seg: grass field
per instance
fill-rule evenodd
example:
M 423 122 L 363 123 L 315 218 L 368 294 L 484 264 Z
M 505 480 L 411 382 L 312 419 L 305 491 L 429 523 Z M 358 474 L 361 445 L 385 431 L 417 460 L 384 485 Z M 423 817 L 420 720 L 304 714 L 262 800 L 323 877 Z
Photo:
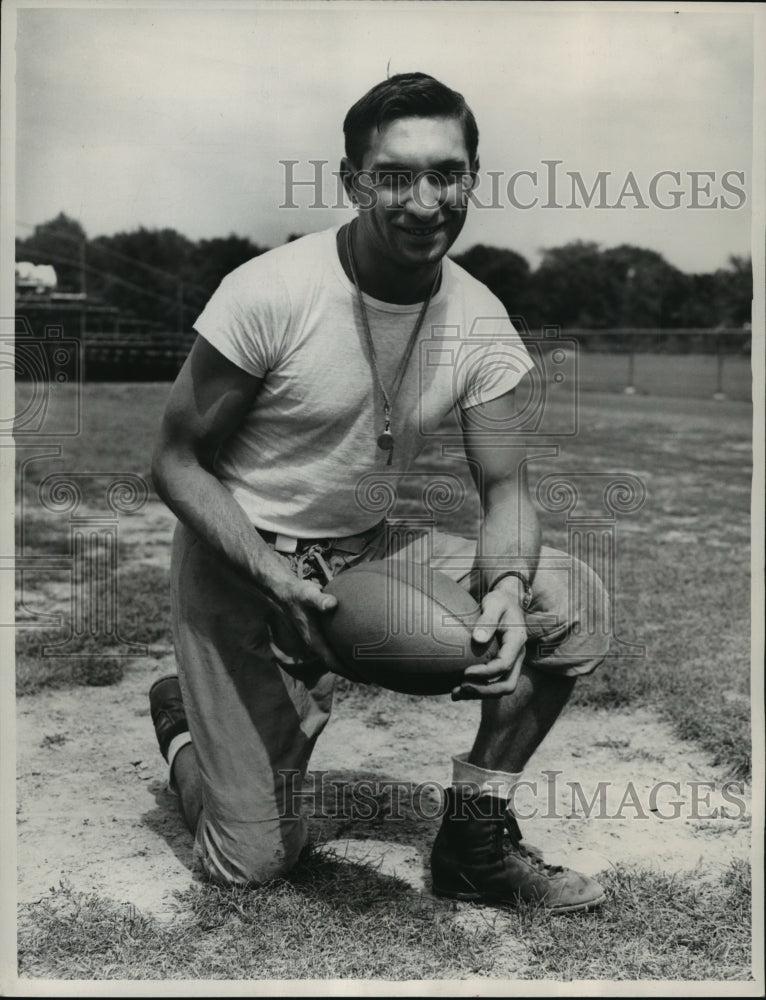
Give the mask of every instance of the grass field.
M 655 396 L 682 396 L 688 398 L 711 398 L 718 388 L 718 358 L 713 354 L 668 355 L 636 352 L 634 356 L 633 379 L 637 393 Z M 601 390 L 620 391 L 629 383 L 629 356 L 583 351 L 580 355 L 580 386 L 583 391 L 597 391 Z M 740 401 L 750 401 L 752 393 L 752 374 L 750 357 L 738 355 L 724 355 L 721 361 L 720 377 L 722 390 L 728 398 Z
M 576 921 L 522 908 L 479 935 L 456 924 L 451 904 L 414 898 L 399 881 L 321 854 L 292 879 L 266 889 L 225 891 L 207 885 L 179 902 L 183 922 L 170 929 L 148 917 L 95 897 L 61 890 L 21 912 L 19 959 L 23 975 L 71 978 L 280 978 L 377 977 L 397 980 L 491 975 L 497 949 L 508 936 L 526 942 L 536 960 L 529 979 L 748 979 L 750 873 L 739 863 L 701 885 L 684 873 L 672 878 L 652 872 L 615 871 L 606 878 L 608 901 L 599 912 Z M 615 633 L 625 641 L 645 645 L 643 657 L 615 657 L 575 689 L 575 702 L 604 709 L 648 706 L 734 777 L 750 774 L 750 406 L 743 401 L 696 398 L 707 375 L 666 357 L 656 361 L 674 384 L 673 396 L 587 392 L 579 399 L 577 436 L 539 439 L 534 445 L 558 447 L 558 453 L 531 459 L 531 484 L 550 473 L 630 473 L 644 484 L 647 500 L 639 511 L 616 518 Z M 43 514 L 36 495 L 40 482 L 53 471 L 87 473 L 134 473 L 148 479 L 151 445 L 169 386 L 162 384 L 92 384 L 60 390 L 57 406 L 71 408 L 73 394 L 79 395 L 82 431 L 65 442 L 62 458 L 28 462 L 19 490 L 24 499 L 24 555 L 67 554 L 67 516 Z M 115 683 L 125 662 L 84 638 L 82 660 L 40 658 L 40 642 L 54 638 L 56 630 L 19 629 L 16 682 L 22 695 L 61 685 Z M 130 546 L 123 541 L 119 615 L 125 636 L 161 651 L 170 649 L 166 568 L 130 563 Z M 474 535 L 479 513 L 475 493 L 467 486 L 466 501 L 442 528 Z M 436 442 L 420 459 L 418 470 L 450 469 L 469 484 L 463 461 L 440 458 Z M 545 541 L 566 548 L 566 516 L 542 511 Z M 104 500 L 101 486 L 83 479 L 84 497 L 94 510 Z M 379 698 L 375 688 L 345 688 L 340 697 Z M 611 373 L 617 385 L 626 359 L 615 358 Z M 414 486 L 404 490 L 402 514 L 413 504 Z M 554 395 L 550 402 L 553 417 L 568 415 Z M 20 406 L 29 387 L 19 386 Z

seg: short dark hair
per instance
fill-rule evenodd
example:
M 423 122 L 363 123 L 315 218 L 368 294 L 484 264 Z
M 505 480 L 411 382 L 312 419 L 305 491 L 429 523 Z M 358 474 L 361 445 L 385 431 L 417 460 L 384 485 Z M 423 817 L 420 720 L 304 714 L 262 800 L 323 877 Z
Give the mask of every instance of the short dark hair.
M 399 118 L 408 117 L 452 117 L 458 120 L 462 127 L 470 164 L 474 163 L 477 154 L 479 133 L 474 115 L 463 96 L 427 74 L 416 72 L 394 75 L 373 87 L 351 107 L 345 118 L 343 126 L 346 154 L 355 166 L 360 167 L 369 144 L 370 131 Z

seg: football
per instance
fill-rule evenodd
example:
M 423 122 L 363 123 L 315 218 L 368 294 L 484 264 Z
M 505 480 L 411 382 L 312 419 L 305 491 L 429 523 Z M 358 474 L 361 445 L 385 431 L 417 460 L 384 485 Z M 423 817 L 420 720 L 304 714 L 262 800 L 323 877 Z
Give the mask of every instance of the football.
M 478 604 L 467 591 L 449 577 L 424 565 L 392 560 L 380 560 L 357 565 L 341 572 L 323 590 L 337 598 L 337 608 L 321 617 L 324 635 L 340 662 L 348 668 L 347 678 L 365 683 L 373 683 L 391 690 L 412 694 L 435 695 L 448 693 L 461 682 L 465 667 L 493 659 L 499 647 L 495 637 L 486 645 L 472 641 L 471 630 L 479 614 Z

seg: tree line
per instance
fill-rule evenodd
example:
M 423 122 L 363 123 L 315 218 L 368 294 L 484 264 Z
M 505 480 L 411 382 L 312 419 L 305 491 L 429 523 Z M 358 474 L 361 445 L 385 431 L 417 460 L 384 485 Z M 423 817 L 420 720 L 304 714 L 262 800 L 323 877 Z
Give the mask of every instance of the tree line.
M 536 270 L 516 251 L 479 244 L 452 258 L 491 289 L 512 316 L 522 316 L 532 330 L 551 323 L 566 328 L 601 330 L 628 328 L 727 328 L 747 326 L 751 320 L 752 272 L 750 257 L 730 255 L 727 267 L 704 273 L 686 273 L 671 265 L 657 252 L 628 244 L 605 249 L 595 242 L 575 241 L 545 250 Z M 189 328 L 223 277 L 234 268 L 269 249 L 237 234 L 194 241 L 173 229 L 137 229 L 89 239 L 80 223 L 61 212 L 56 218 L 36 226 L 28 237 L 16 240 L 16 259 L 55 266 L 59 292 L 83 292 L 146 322 L 159 323 L 169 330 Z

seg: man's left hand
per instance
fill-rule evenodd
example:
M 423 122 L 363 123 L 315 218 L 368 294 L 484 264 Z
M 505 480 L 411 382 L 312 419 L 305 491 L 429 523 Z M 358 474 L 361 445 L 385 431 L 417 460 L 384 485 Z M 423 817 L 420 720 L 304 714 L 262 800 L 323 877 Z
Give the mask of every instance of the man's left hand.
M 500 645 L 496 657 L 487 663 L 475 664 L 465 669 L 462 683 L 452 691 L 451 698 L 455 700 L 498 698 L 511 693 L 515 690 L 526 652 L 527 631 L 523 612 L 520 605 L 520 590 L 518 577 L 505 577 L 497 585 L 483 600 L 480 615 L 473 628 L 473 640 L 485 646 L 496 633 Z

